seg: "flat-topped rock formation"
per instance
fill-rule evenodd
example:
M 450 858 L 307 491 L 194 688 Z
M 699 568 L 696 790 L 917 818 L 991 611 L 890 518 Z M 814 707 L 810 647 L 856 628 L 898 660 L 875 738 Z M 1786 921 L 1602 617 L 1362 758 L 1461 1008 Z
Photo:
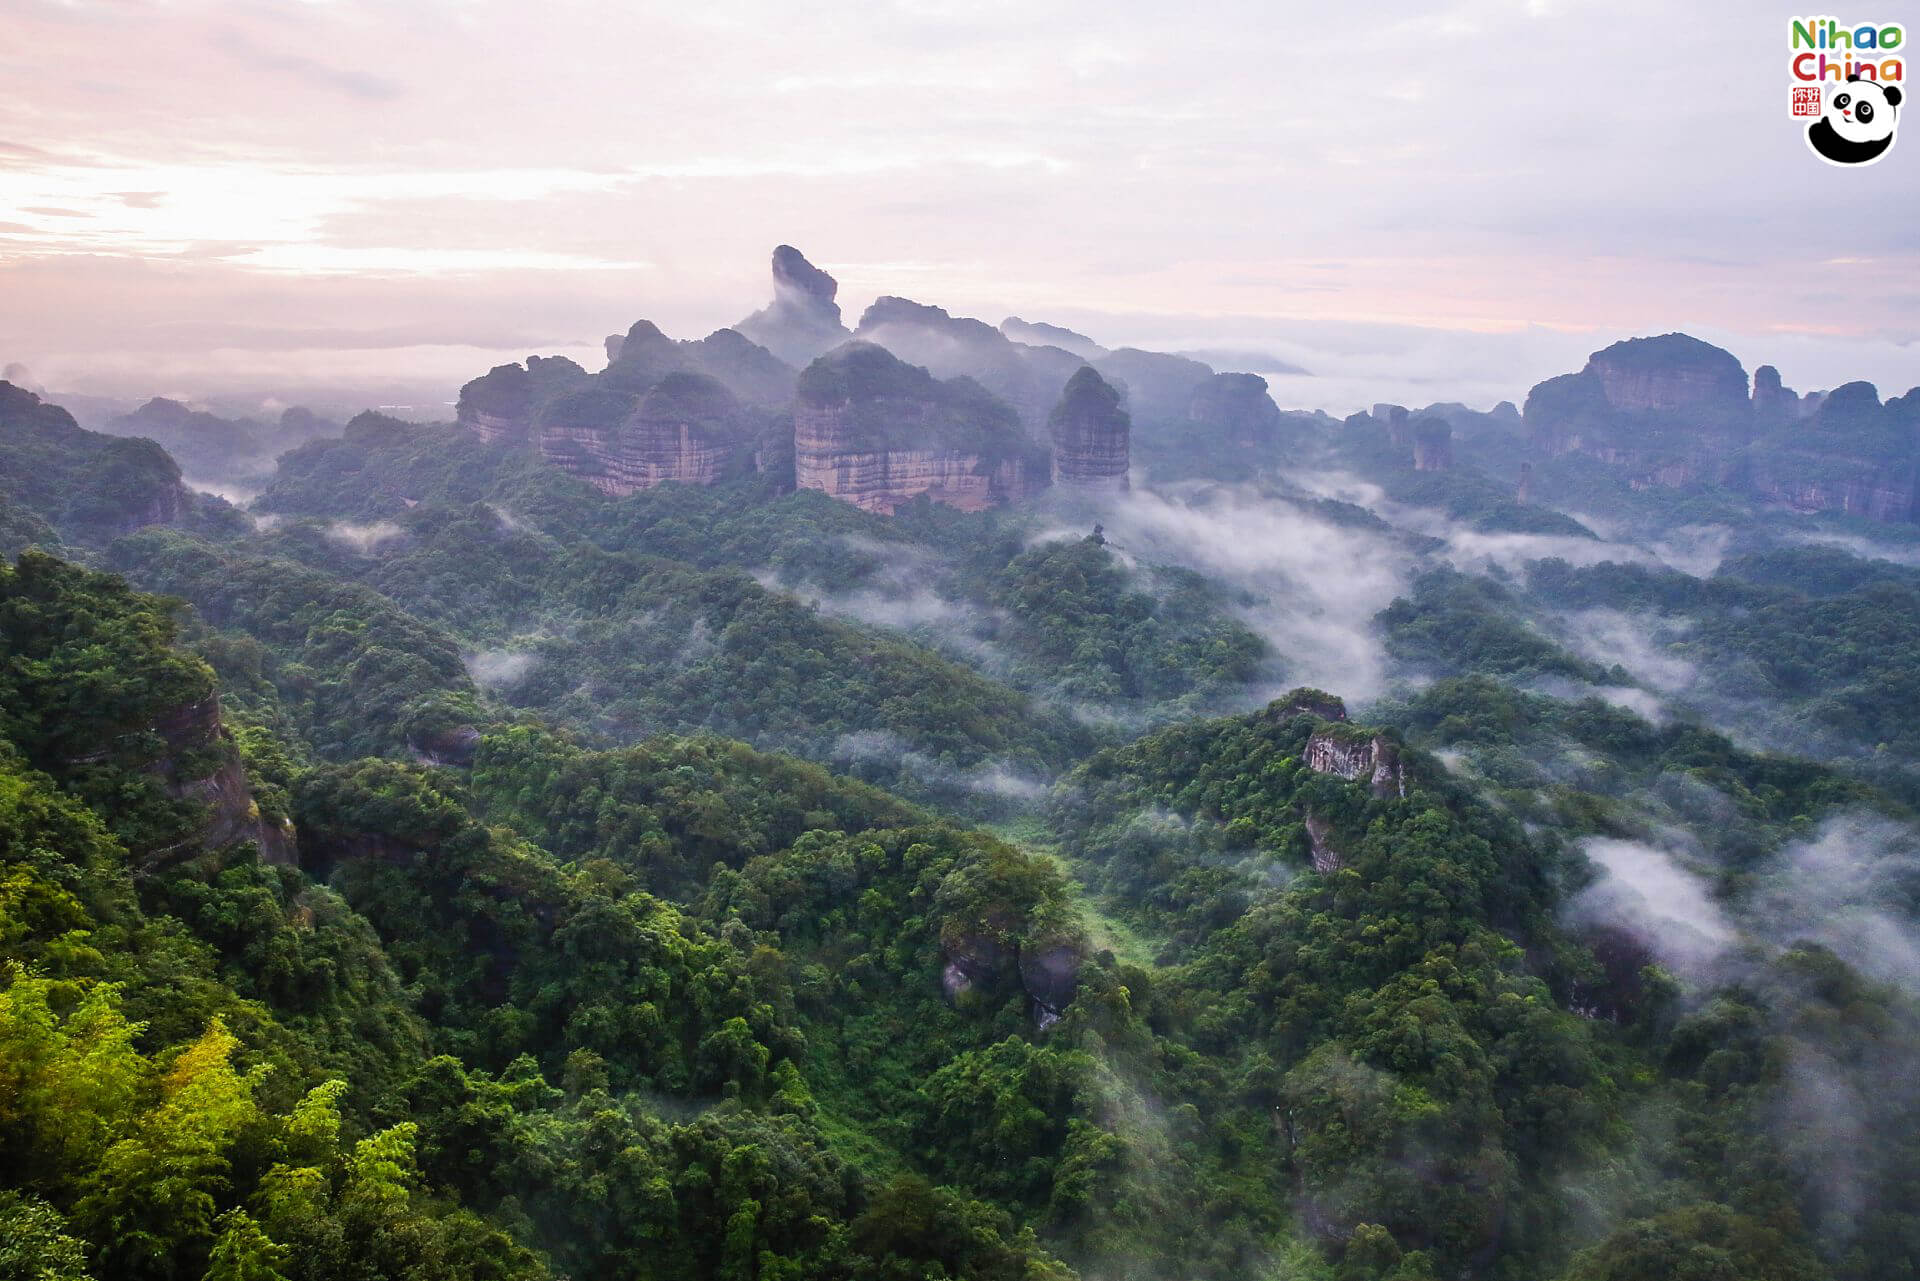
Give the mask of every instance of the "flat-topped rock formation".
M 1282 415 L 1269 394 L 1267 380 L 1253 373 L 1214 374 L 1196 386 L 1189 399 L 1186 416 L 1198 434 L 1206 438 L 1227 441 L 1237 446 L 1248 448 L 1268 447 L 1276 443 L 1281 433 Z
M 941 380 L 872 343 L 852 342 L 815 361 L 800 376 L 794 415 L 795 481 L 799 488 L 817 489 L 862 508 L 887 513 L 921 495 L 968 511 L 1031 495 L 1046 483 L 1046 453 L 1027 437 L 1012 409 L 970 379 Z
M 1863 382 L 1803 397 L 1786 388 L 1771 365 L 1756 370 L 1749 396 L 1746 373 L 1732 354 L 1680 333 L 1627 341 L 1594 353 L 1584 370 L 1538 384 L 1528 397 L 1525 418 L 1535 450 L 1548 456 L 1579 452 L 1625 470 L 1635 487 L 1716 485 L 1755 495 L 1765 501 L 1801 512 L 1833 511 L 1896 523 L 1920 519 L 1920 395 L 1911 393 L 1882 404 L 1876 388 Z
M 1068 382 L 1048 421 L 1053 448 L 1052 475 L 1055 484 L 1065 487 L 1125 492 L 1129 486 L 1131 422 L 1118 393 L 1092 366 L 1083 366 Z
M 609 495 L 624 495 L 670 481 L 703 485 L 716 483 L 743 454 L 752 441 L 752 424 L 742 405 L 720 382 L 704 375 L 680 372 L 668 374 L 637 398 L 613 388 L 594 386 L 556 400 L 541 413 L 538 445 L 546 460 Z
M 589 376 L 580 365 L 563 357 L 529 356 L 524 366 L 518 363 L 495 366 L 489 373 L 462 386 L 456 408 L 456 419 L 488 443 L 523 441 L 532 438 L 535 413 L 544 402 L 585 382 Z

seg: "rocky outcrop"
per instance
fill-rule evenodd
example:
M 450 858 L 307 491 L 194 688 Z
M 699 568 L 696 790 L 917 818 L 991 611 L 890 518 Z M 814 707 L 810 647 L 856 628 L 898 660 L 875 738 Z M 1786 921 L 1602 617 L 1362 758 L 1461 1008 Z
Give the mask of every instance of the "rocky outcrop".
M 1308 836 L 1311 865 L 1315 871 L 1324 875 L 1340 870 L 1345 864 L 1344 858 L 1332 844 L 1333 829 L 1331 823 L 1317 815 L 1310 812 L 1304 816 L 1304 826 Z
M 977 994 L 1006 993 L 1008 983 L 1017 982 L 1027 998 L 1030 1015 L 1042 1031 L 1058 1021 L 1075 995 L 1086 954 L 1078 939 L 1031 940 L 1026 943 L 1000 941 L 992 932 L 982 931 L 953 933 L 942 950 L 941 991 L 949 1004 L 961 1005 Z
M 645 319 L 636 322 L 617 343 L 609 339 L 610 364 L 598 379 L 608 387 L 639 395 L 671 373 L 698 373 L 718 381 L 743 402 L 770 408 L 784 407 L 791 398 L 796 380 L 796 369 L 733 329 L 718 330 L 701 340 L 681 341 L 670 338 Z
M 158 443 L 143 437 L 122 437 L 83 430 L 66 410 L 8 382 L 0 381 L 0 495 L 55 526 L 62 538 L 105 541 L 147 526 L 179 523 L 193 507 L 194 500 L 174 459 Z
M 543 403 L 585 382 L 588 376 L 580 365 L 563 357 L 528 356 L 524 366 L 515 363 L 498 366 L 461 387 L 455 418 L 487 443 L 526 441 L 531 438 L 534 418 Z
M 1309 769 L 1351 780 L 1365 780 L 1375 796 L 1406 796 L 1406 779 L 1398 745 L 1383 734 L 1369 734 L 1346 727 L 1331 726 L 1315 731 L 1309 738 L 1302 757 Z
M 1752 397 L 1753 414 L 1757 424 L 1765 426 L 1778 424 L 1799 416 L 1800 398 L 1796 392 L 1784 386 L 1778 370 L 1770 365 L 1762 365 L 1756 369 L 1753 376 Z
M 1920 416 L 1912 411 L 1913 394 L 1882 405 L 1874 385 L 1856 381 L 1831 390 L 1809 419 L 1777 423 L 1754 444 L 1750 465 L 1750 485 L 1763 500 L 1801 513 L 1837 512 L 1880 521 L 1907 522 L 1920 517 Z
M 482 735 L 474 725 L 461 724 L 452 726 L 438 727 L 421 733 L 411 744 L 424 762 L 431 764 L 463 767 L 471 764 L 481 744 Z
M 1584 370 L 1538 384 L 1529 395 L 1524 415 L 1535 451 L 1549 455 L 1580 453 L 1631 471 L 1634 484 L 1680 486 L 1707 484 L 1735 486 L 1743 483 L 1742 471 L 1753 425 L 1745 372 L 1732 354 L 1681 333 L 1626 341 L 1592 354 Z
M 953 316 L 942 308 L 887 295 L 878 299 L 863 313 L 856 337 L 882 346 L 909 363 L 923 366 L 939 378 L 970 377 L 1011 406 L 1031 431 L 1039 429 L 1068 379 L 1086 362 L 1063 348 L 1015 343 L 997 328 L 976 319 Z
M 1702 410 L 1721 416 L 1738 416 L 1748 401 L 1748 381 L 1744 370 L 1733 354 L 1684 334 L 1672 333 L 1658 337 L 1629 339 L 1592 354 L 1585 371 L 1597 378 L 1607 403 L 1618 411 L 1667 413 Z
M 1223 440 L 1240 448 L 1268 448 L 1278 443 L 1283 417 L 1269 394 L 1267 380 L 1254 374 L 1226 373 L 1212 375 L 1196 386 L 1189 400 L 1186 417 L 1197 433 L 1209 440 Z
M 636 398 L 599 384 L 553 402 L 539 415 L 538 444 L 546 460 L 611 496 L 625 495 L 669 481 L 704 485 L 716 483 L 751 443 L 752 427 L 740 403 L 718 381 L 700 374 L 671 373 Z
M 1536 452 L 1551 455 L 1578 452 L 1623 469 L 1634 488 L 1715 485 L 1752 494 L 1763 501 L 1802 513 L 1837 512 L 1880 521 L 1907 522 L 1920 518 L 1920 427 L 1906 397 L 1882 405 L 1872 384 L 1852 382 L 1829 393 L 1794 394 L 1770 365 L 1756 370 L 1749 398 L 1744 374 L 1733 355 L 1683 335 L 1630 340 L 1595 353 L 1581 372 L 1549 380 L 1533 388 L 1524 414 Z
M 251 840 L 265 862 L 291 865 L 297 861 L 293 826 L 286 818 L 265 818 L 251 792 L 240 755 L 222 719 L 217 694 L 211 693 L 199 702 L 180 707 L 160 718 L 151 728 L 165 746 L 148 768 L 172 798 L 205 807 L 205 822 L 188 842 L 150 853 L 155 860 L 176 858 L 204 849 L 221 849 Z
M 792 366 L 801 367 L 851 337 L 843 324 L 837 300 L 837 283 L 831 275 L 810 263 L 800 251 L 788 245 L 779 245 L 772 253 L 773 302 L 734 327 L 740 334 Z
M 1342 699 L 1324 691 L 1308 687 L 1297 687 L 1281 698 L 1269 702 L 1265 715 L 1276 721 L 1284 722 L 1300 715 L 1307 715 L 1330 722 L 1343 723 L 1348 720 L 1348 714 Z
M 864 509 L 886 513 L 919 496 L 965 510 L 977 510 L 1032 494 L 1045 484 L 1045 453 L 1028 440 L 1011 408 L 968 379 L 941 381 L 874 344 L 855 341 L 815 361 L 800 377 L 794 413 L 794 477 L 798 488 L 816 489 Z
M 1067 384 L 1048 421 L 1053 450 L 1052 479 L 1057 486 L 1125 493 L 1129 485 L 1131 423 L 1119 394 L 1090 366 L 1082 366 Z
M 1414 424 L 1412 432 L 1415 470 L 1426 472 L 1451 470 L 1453 464 L 1452 427 L 1447 421 L 1437 418 L 1425 418 Z

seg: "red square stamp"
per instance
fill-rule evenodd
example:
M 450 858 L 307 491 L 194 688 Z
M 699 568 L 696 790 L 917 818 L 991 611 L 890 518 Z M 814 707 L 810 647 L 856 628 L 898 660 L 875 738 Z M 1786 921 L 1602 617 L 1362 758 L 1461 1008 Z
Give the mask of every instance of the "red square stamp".
M 1822 101 L 1821 86 L 1797 86 L 1792 88 L 1791 114 L 1795 117 L 1819 117 L 1822 113 Z

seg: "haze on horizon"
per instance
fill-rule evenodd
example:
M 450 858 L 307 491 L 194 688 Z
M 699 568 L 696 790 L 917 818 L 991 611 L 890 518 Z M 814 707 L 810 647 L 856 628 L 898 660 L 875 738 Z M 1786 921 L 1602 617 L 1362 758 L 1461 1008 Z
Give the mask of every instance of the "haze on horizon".
M 21 361 L 46 388 L 123 396 L 286 395 L 330 383 L 441 397 L 491 363 L 543 351 L 595 361 L 601 337 L 643 316 L 682 337 L 734 322 L 767 300 L 766 251 L 788 241 L 837 276 L 850 324 L 875 294 L 896 293 L 994 322 L 1009 314 L 1073 325 L 1109 344 L 1268 349 L 1315 372 L 1274 386 L 1281 405 L 1348 409 L 1373 399 L 1513 399 L 1618 336 L 1687 329 L 1809 390 L 1864 376 L 1893 393 L 1918 380 L 1920 142 L 1861 172 L 1814 162 L 1783 105 L 1787 8 L 1712 0 L 1682 14 L 1650 0 L 1394 0 L 1365 18 L 1309 5 L 942 5 L 912 0 L 802 16 L 783 6 L 324 0 L 290 4 L 123 0 L 14 0 L 0 82 L 0 364 Z

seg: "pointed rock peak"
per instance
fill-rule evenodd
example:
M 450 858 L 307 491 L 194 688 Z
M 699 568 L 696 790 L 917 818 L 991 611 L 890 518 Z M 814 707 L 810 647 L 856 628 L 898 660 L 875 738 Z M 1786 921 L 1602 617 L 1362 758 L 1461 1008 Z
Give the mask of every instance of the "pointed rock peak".
M 838 308 L 834 301 L 837 295 L 837 281 L 832 275 L 814 265 L 798 249 L 782 243 L 773 250 L 771 266 L 777 295 L 784 290 L 796 292 L 824 309 L 830 306 L 835 321 L 839 319 Z
M 802 366 L 848 337 L 837 302 L 837 283 L 831 275 L 813 265 L 797 248 L 784 244 L 776 247 L 772 254 L 773 300 L 769 305 L 738 323 L 732 329 L 790 365 Z

